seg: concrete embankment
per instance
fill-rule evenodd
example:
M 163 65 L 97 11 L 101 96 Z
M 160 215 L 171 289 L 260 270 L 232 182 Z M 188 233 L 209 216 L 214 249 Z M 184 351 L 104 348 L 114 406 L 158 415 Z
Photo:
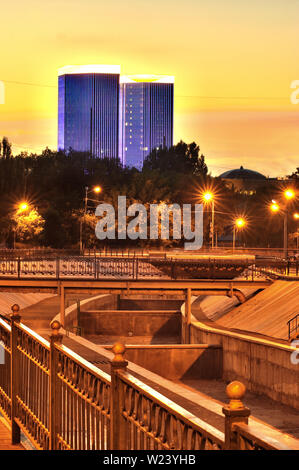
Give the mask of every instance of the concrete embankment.
M 192 305 L 193 322 L 190 329 L 191 343 L 219 344 L 223 351 L 223 380 L 240 380 L 245 383 L 248 389 L 256 393 L 265 395 L 276 401 L 299 409 L 299 377 L 298 350 L 286 342 L 286 322 L 293 314 L 298 302 L 299 284 L 294 282 L 276 281 L 273 285 L 225 315 L 218 318 L 216 322 L 212 322 L 210 318 L 204 315 L 202 309 L 198 308 L 199 301 L 194 301 Z M 283 339 L 275 338 L 275 334 Z

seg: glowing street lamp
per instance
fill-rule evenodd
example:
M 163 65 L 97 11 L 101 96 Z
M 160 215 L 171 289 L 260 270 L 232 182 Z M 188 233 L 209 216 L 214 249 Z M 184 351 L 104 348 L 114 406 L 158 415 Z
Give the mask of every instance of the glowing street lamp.
M 93 199 L 89 199 L 88 196 L 89 193 L 93 192 L 96 194 L 98 194 L 102 192 L 102 190 L 101 186 L 97 185 L 98 186 L 95 186 L 90 190 L 88 186 L 85 187 L 84 209 L 84 221 L 87 211 L 87 209 L 88 199 L 92 201 L 94 201 Z M 80 252 L 82 252 L 83 248 L 82 236 L 83 226 L 83 222 L 81 217 L 80 222 Z
M 284 197 L 288 200 L 294 199 L 295 197 L 295 193 L 293 189 L 291 188 L 289 188 L 284 191 Z
M 211 231 L 211 240 L 212 250 L 214 247 L 214 229 L 215 211 L 215 202 L 213 193 L 212 193 L 209 191 L 208 191 L 204 193 L 203 192 L 202 199 L 205 204 L 209 204 L 211 203 L 212 208 L 212 212 Z
M 29 206 L 27 202 L 23 202 L 19 204 L 18 209 L 19 212 L 23 212 L 28 210 L 29 208 Z
M 16 216 L 20 215 L 20 214 L 29 210 L 29 204 L 25 201 L 23 201 L 19 203 L 16 210 Z M 15 228 L 13 234 L 13 246 L 15 250 L 16 242 L 16 236 L 17 228 Z
M 287 259 L 288 257 L 288 203 L 296 197 L 296 194 L 293 188 L 287 188 L 283 191 L 283 195 L 286 201 L 285 202 L 284 206 L 282 208 L 275 202 L 277 201 L 272 201 L 270 208 L 273 213 L 281 212 L 284 216 L 284 227 L 283 242 L 284 258 Z
M 234 220 L 233 231 L 233 252 L 235 249 L 236 235 L 236 231 L 239 230 L 243 229 L 246 225 L 246 223 L 247 223 L 245 219 L 241 217 L 238 218 Z
M 296 241 L 297 239 L 296 247 L 298 253 L 299 243 L 299 224 L 297 224 L 297 234 Z M 298 223 L 299 221 L 299 213 L 294 213 L 293 216 L 295 220 L 297 220 Z
M 203 194 L 203 199 L 207 202 L 209 202 L 213 200 L 213 194 L 211 192 L 207 192 Z
M 294 190 L 291 188 L 287 188 L 284 192 L 284 196 L 287 201 L 286 202 L 286 206 L 284 212 L 284 256 L 286 260 L 288 257 L 288 202 L 295 198 L 296 195 Z
M 272 201 L 272 204 L 270 206 L 270 210 L 274 213 L 279 211 L 280 209 L 279 205 L 274 201 Z

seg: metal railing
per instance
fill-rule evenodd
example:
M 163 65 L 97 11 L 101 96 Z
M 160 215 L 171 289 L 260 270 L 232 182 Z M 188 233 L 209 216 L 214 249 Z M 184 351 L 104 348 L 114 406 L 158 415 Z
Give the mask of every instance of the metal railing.
M 287 263 L 281 262 L 264 264 L 258 263 L 254 264 L 248 260 L 231 260 L 215 258 L 197 259 L 179 259 L 142 258 L 89 257 L 72 257 L 40 258 L 24 259 L 20 257 L 16 259 L 8 258 L 0 258 L 0 278 L 15 279 L 37 279 L 41 278 L 50 279 L 121 279 L 129 280 L 148 279 L 228 279 L 241 276 L 248 278 L 260 277 L 263 269 L 273 270 L 279 273 L 290 273 L 292 268 L 298 274 L 299 262 Z
M 236 423 L 234 426 L 235 439 L 236 447 L 239 450 L 290 450 L 288 443 L 283 440 L 279 440 L 274 438 L 270 436 L 266 436 L 251 426 L 245 423 Z
M 128 450 L 218 450 L 224 449 L 224 434 L 195 416 L 191 417 L 187 417 L 184 409 L 170 401 L 164 399 L 165 397 L 149 388 L 145 388 L 143 383 L 126 372 L 118 372 L 116 382 L 121 399 L 120 406 L 120 423 L 117 424 L 123 427 L 122 439 L 118 447 Z
M 294 336 L 293 333 L 297 333 L 299 329 L 299 314 L 297 314 L 287 322 L 288 330 L 288 338 L 289 340 Z
M 127 363 L 124 359 L 125 346 L 118 343 L 113 347 L 114 357 L 111 363 L 111 375 L 105 373 L 62 344 L 62 336 L 59 331 L 60 323 L 56 321 L 51 323 L 52 333 L 48 342 L 20 322 L 19 309 L 18 305 L 13 305 L 10 324 L 0 318 L 0 341 L 5 350 L 5 363 L 0 366 L 0 410 L 11 425 L 12 444 L 19 444 L 22 431 L 38 450 L 173 450 L 272 449 L 288 448 L 277 430 L 277 438 L 273 439 L 273 428 L 269 428 L 272 437 L 263 434 L 248 424 L 249 409 L 242 404 L 241 400 L 245 392 L 245 386 L 239 382 L 232 382 L 226 389 L 231 402 L 223 408 L 225 429 L 224 433 L 184 409 L 139 380 L 127 371 Z M 289 448 L 299 449 L 299 440 L 289 439 Z

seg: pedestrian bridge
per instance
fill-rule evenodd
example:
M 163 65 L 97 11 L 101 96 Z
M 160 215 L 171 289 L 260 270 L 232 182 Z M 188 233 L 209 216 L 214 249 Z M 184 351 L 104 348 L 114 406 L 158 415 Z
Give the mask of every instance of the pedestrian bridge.
M 289 262 L 281 260 L 257 260 L 252 256 L 215 256 L 188 257 L 187 253 L 185 258 L 179 257 L 155 257 L 151 258 L 137 257 L 121 257 L 77 256 L 66 256 L 46 257 L 32 254 L 25 256 L 6 255 L 0 257 L 0 278 L 7 279 L 87 279 L 91 280 L 108 279 L 135 280 L 158 279 L 232 279 L 238 277 L 254 280 L 260 278 L 263 272 L 268 276 L 298 276 L 299 270 L 299 261 Z

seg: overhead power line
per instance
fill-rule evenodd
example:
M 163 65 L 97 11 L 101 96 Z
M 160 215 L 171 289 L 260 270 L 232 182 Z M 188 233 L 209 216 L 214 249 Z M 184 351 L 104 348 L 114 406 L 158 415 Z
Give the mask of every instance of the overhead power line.
M 175 95 L 175 98 L 192 99 L 196 98 L 197 99 L 210 99 L 223 100 L 227 99 L 232 100 L 285 100 L 289 100 L 289 96 L 282 97 L 268 96 L 263 97 L 261 96 L 218 96 L 196 95 Z M 56 85 L 41 84 L 26 82 L 6 80 L 2 80 L 2 82 L 10 84 L 21 85 L 25 86 L 40 87 L 53 89 L 57 90 L 58 86 Z

